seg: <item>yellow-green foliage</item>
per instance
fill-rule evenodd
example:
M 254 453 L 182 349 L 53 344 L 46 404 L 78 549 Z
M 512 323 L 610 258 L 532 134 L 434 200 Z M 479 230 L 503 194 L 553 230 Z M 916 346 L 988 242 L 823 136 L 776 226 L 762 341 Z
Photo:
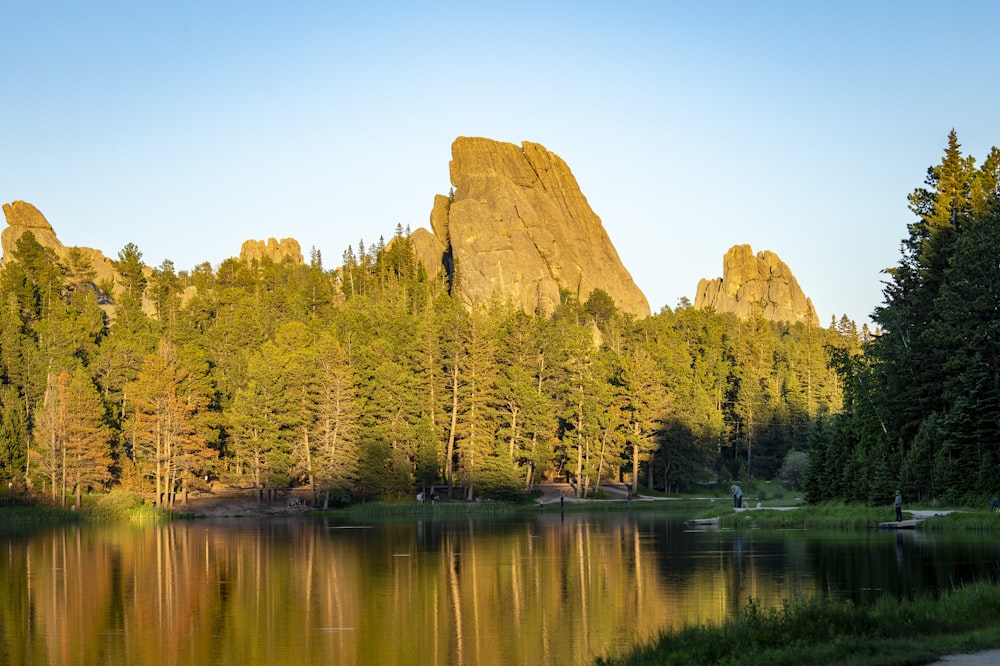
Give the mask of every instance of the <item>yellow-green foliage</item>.
M 169 520 L 171 513 L 152 505 L 144 504 L 140 495 L 131 492 L 120 490 L 114 490 L 105 494 L 96 495 L 92 503 L 88 508 L 87 515 L 92 519 L 100 521 L 131 521 L 136 522 L 151 521 L 155 522 Z

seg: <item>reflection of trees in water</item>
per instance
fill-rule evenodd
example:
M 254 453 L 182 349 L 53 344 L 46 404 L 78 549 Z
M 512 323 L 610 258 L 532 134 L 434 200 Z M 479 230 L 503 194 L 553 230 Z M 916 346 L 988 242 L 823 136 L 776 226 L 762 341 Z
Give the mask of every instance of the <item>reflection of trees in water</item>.
M 877 593 L 908 594 L 917 589 L 939 588 L 995 571 L 997 558 L 988 539 L 938 540 L 915 534 L 811 534 L 794 537 L 722 530 L 688 533 L 679 521 L 661 517 L 559 515 L 554 512 L 534 519 L 488 522 L 427 520 L 371 526 L 343 525 L 320 521 L 190 521 L 161 526 L 80 526 L 8 537 L 0 571 L 9 589 L 0 600 L 0 632 L 12 663 L 138 663 L 334 661 L 344 663 L 582 663 L 670 627 L 733 617 L 751 596 L 767 607 L 802 594 L 822 593 L 858 598 Z

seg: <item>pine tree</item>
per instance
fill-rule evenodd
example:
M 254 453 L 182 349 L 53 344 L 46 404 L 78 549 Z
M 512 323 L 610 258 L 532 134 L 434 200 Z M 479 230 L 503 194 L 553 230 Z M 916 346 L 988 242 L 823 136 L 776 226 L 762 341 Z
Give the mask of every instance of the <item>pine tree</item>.
M 130 445 L 130 457 L 142 475 L 153 479 L 157 504 L 172 505 L 181 486 L 194 476 L 201 476 L 210 466 L 215 454 L 207 445 L 204 435 L 199 430 L 197 419 L 199 412 L 207 408 L 210 399 L 204 374 L 184 364 L 179 357 L 176 347 L 167 341 L 162 339 L 156 352 L 145 358 L 136 379 L 126 387 L 126 406 L 127 419 L 125 431 Z
M 340 502 L 348 499 L 350 491 L 356 482 L 358 473 L 358 425 L 359 417 L 355 394 L 356 380 L 348 364 L 346 355 L 335 339 L 328 335 L 322 335 L 318 341 L 315 352 L 316 374 L 316 402 L 314 406 L 314 440 L 316 449 L 316 467 L 321 487 L 333 493 Z
M 35 416 L 35 426 L 33 434 L 33 443 L 29 451 L 30 465 L 32 471 L 28 478 L 28 486 L 33 487 L 36 476 L 41 476 L 43 488 L 46 484 L 52 500 L 65 504 L 66 485 L 67 481 L 66 468 L 67 411 L 70 399 L 69 392 L 70 375 L 66 370 L 58 373 L 50 373 L 43 400 Z
M 634 495 L 638 488 L 639 464 L 656 448 L 655 434 L 666 415 L 667 397 L 660 373 L 652 358 L 646 350 L 637 346 L 626 351 L 621 358 L 621 364 L 616 381 L 624 435 L 631 460 L 631 489 Z
M 106 422 L 105 414 L 106 410 L 99 393 L 90 376 L 82 366 L 78 366 L 69 380 L 68 391 L 69 402 L 65 407 L 65 471 L 69 486 L 75 491 L 77 508 L 79 508 L 81 492 L 85 489 L 103 489 L 111 480 L 111 468 L 113 464 L 111 444 L 111 431 Z
M 28 432 L 24 401 L 14 386 L 7 385 L 0 388 L 0 482 L 12 483 L 16 480 L 23 480 L 26 470 L 28 443 Z

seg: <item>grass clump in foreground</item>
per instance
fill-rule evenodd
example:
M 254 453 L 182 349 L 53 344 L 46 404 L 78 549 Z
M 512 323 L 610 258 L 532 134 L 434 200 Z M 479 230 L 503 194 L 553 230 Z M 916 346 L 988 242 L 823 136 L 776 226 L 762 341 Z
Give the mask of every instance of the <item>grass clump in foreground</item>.
M 976 583 L 933 598 L 927 597 L 901 601 L 886 597 L 868 606 L 859 606 L 847 601 L 816 599 L 784 604 L 781 609 L 764 609 L 752 599 L 737 619 L 721 625 L 702 625 L 664 634 L 649 644 L 637 647 L 625 656 L 598 659 L 596 663 L 605 666 L 728 664 L 744 666 L 800 665 L 806 657 L 812 666 L 827 664 L 878 664 L 886 666 L 929 663 L 946 654 L 977 651 L 1000 647 L 1000 628 L 996 621 L 1000 608 L 1000 584 Z

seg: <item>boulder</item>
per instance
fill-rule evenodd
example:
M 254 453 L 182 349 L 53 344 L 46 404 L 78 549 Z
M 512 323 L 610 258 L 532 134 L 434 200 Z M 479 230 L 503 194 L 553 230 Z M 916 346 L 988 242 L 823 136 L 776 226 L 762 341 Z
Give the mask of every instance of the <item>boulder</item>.
M 802 322 L 818 326 L 819 321 L 811 300 L 805 296 L 791 270 L 776 254 L 770 251 L 761 251 L 754 256 L 751 245 L 735 245 L 727 251 L 723 259 L 723 277 L 699 280 L 694 306 L 699 309 L 710 308 L 721 313 L 732 313 L 744 320 L 758 315 L 773 321 Z
M 563 290 L 580 300 L 586 300 L 592 291 L 600 288 L 609 294 L 620 310 L 642 317 L 650 315 L 648 302 L 622 263 L 598 216 L 593 212 L 565 161 L 539 144 L 524 142 L 521 146 L 482 138 L 460 137 L 453 142 L 450 169 L 453 196 L 436 196 L 429 221 L 440 250 L 426 242 L 427 252 L 417 257 L 437 264 L 425 266 L 432 275 L 441 266 L 451 275 L 457 272 L 459 297 L 470 307 L 499 295 L 527 312 L 548 315 L 559 305 Z

